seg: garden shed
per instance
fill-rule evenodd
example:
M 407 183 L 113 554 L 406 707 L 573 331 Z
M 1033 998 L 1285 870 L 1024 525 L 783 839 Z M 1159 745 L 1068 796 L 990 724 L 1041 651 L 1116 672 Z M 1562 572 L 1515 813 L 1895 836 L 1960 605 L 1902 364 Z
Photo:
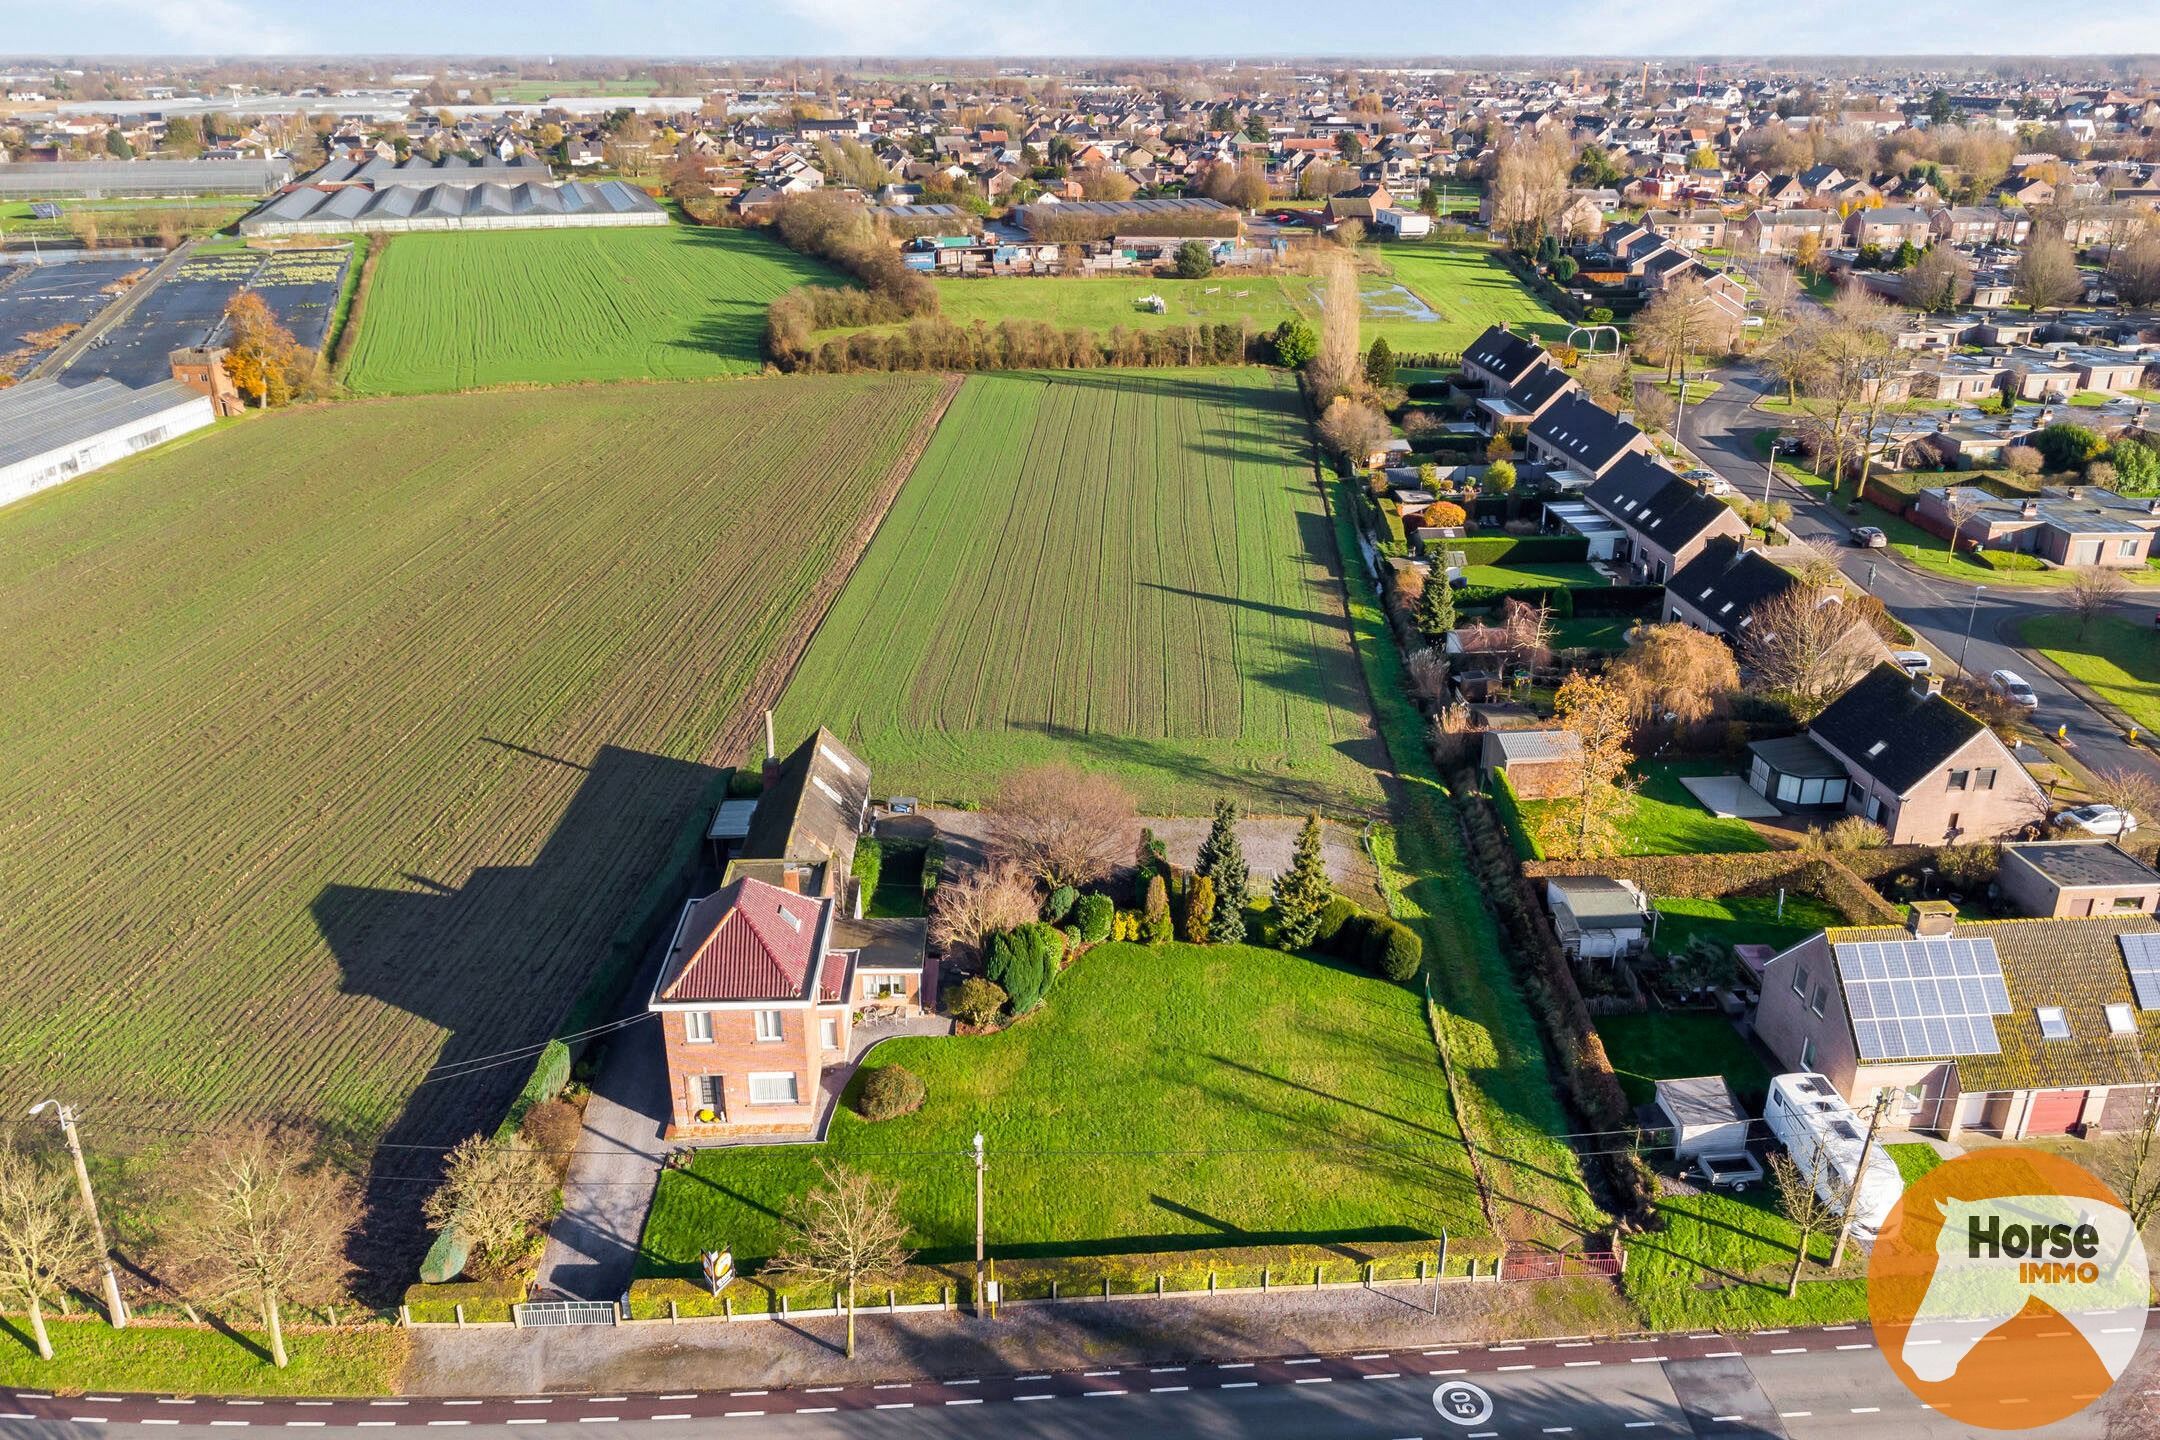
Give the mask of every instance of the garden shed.
M 1683 1166 L 1701 1155 L 1720 1156 L 1746 1152 L 1750 1121 L 1722 1076 L 1713 1075 L 1656 1081 L 1654 1105 L 1673 1130 L 1676 1158 Z

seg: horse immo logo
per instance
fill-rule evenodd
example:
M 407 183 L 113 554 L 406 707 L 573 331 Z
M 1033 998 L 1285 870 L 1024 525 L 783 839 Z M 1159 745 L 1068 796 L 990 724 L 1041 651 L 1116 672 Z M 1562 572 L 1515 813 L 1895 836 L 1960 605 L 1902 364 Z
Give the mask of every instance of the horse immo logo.
M 1880 1231 L 1868 1275 L 1870 1310 L 1882 1353 L 1900 1379 L 1935 1410 L 1962 1423 L 2000 1429 L 2027 1429 L 2072 1415 L 2099 1398 L 2129 1366 L 2143 1333 L 2150 1290 L 2147 1255 L 2132 1219 L 2104 1183 L 2075 1163 L 2041 1151 L 2000 1147 L 1949 1160 L 1909 1187 Z

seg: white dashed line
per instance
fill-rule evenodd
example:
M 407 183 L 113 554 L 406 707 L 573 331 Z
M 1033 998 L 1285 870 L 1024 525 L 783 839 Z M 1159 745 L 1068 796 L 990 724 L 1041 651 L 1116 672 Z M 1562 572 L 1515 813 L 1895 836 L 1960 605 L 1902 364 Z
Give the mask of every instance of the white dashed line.
M 170 1397 L 158 1398 L 157 1403 L 163 1405 L 191 1405 L 196 1403 L 194 1399 Z
M 1182 1393 L 1189 1390 L 1189 1386 L 1182 1385 L 1152 1387 L 1149 1393 Z
M 1288 1366 L 1310 1365 L 1323 1363 L 1320 1357 L 1309 1357 L 1289 1360 L 1282 1362 Z
M 1594 1342 L 1586 1340 L 1555 1342 L 1555 1348 L 1586 1348 Z
M 462 1420 L 451 1420 L 439 1419 L 426 1422 L 431 1427 L 460 1427 L 467 1426 L 470 1422 Z
M 949 1399 L 944 1402 L 947 1406 L 979 1405 L 985 1403 L 978 1397 Z
M 1719 1352 L 1708 1352 L 1702 1358 L 1740 1358 L 1742 1352 L 1734 1351 L 1723 1351 Z
M 477 1399 L 450 1399 L 439 1402 L 447 1407 L 466 1406 L 477 1406 L 482 1402 Z M 593 1397 L 605 1403 L 618 1400 L 622 1397 Z
M 245 1420 L 233 1420 L 220 1419 L 209 1422 L 214 1427 L 246 1427 L 251 1423 Z
M 1658 1422 L 1651 1421 L 1641 1421 L 1637 1422 L 1626 1422 L 1624 1428 L 1628 1429 L 1651 1428 Z
M 1428 1375 L 1436 1377 L 1467 1374 L 1467 1370 L 1459 1368 L 1428 1371 Z
M 1385 1352 L 1380 1353 L 1375 1353 L 1354 1355 L 1352 1359 L 1361 1361 L 1368 1360 L 1384 1359 L 1389 1358 L 1389 1354 Z
M 1183 1373 L 1187 1367 L 1183 1366 L 1169 1366 L 1165 1367 L 1154 1367 L 1149 1371 L 1154 1374 L 1173 1373 Z
M 1224 1389 L 1243 1388 L 1257 1388 L 1258 1381 L 1244 1381 L 1242 1382 L 1226 1382 L 1218 1388 Z
M 1869 1407 L 1851 1407 L 1850 1413 L 1857 1414 L 1863 1414 L 1880 1413 L 1880 1407 L 1871 1406 Z
M 1424 1358 L 1431 1358 L 1456 1355 L 1460 1351 L 1453 1349 L 1440 1349 L 1421 1353 Z
M 1083 1392 L 1085 1398 L 1100 1398 L 1124 1396 L 1130 1393 L 1124 1390 L 1096 1390 Z
M 1053 1394 L 1043 1393 L 1041 1394 L 1015 1395 L 1014 1400 L 1021 1402 L 1046 1400 L 1055 1398 Z
M 1783 1347 L 1773 1349 L 1770 1353 L 1774 1355 L 1782 1355 L 1802 1353 L 1807 1353 L 1806 1347 Z
M 688 1393 L 665 1394 L 655 1397 L 662 1400 L 692 1400 L 698 1398 L 695 1392 Z
M 836 1413 L 836 1407 L 809 1407 L 799 1409 L 793 1413 L 800 1415 Z
M 1506 1365 L 1496 1367 L 1497 1371 L 1502 1373 L 1520 1371 L 1531 1371 L 1537 1368 L 1536 1364 L 1526 1363 Z
M 947 1386 L 954 1387 L 979 1385 L 981 1382 L 979 1378 L 966 1378 L 940 1382 L 938 1382 Z
M 914 1408 L 914 1402 L 887 1402 L 876 1405 L 879 1410 Z
M 826 1387 L 814 1387 L 807 1389 L 802 1393 L 811 1394 L 836 1393 L 840 1391 L 845 1387 L 837 1386 L 828 1386 Z M 1017 1377 L 1023 1380 L 1048 1378 L 1044 1376 L 1034 1376 L 1032 1377 Z
M 1585 1368 L 1601 1366 L 1603 1362 L 1598 1360 L 1563 1361 L 1564 1368 Z
M 1103 1378 L 1116 1376 L 1122 1372 L 1116 1370 L 1109 1371 L 1087 1372 L 1083 1372 L 1083 1378 Z
M 1839 1351 L 1847 1351 L 1870 1350 L 1874 1348 L 1871 1343 L 1862 1342 L 1858 1343 L 1841 1344 L 1835 1347 Z
M 723 1418 L 755 1418 L 762 1417 L 766 1412 L 762 1410 L 725 1411 Z
M 1223 1362 L 1216 1368 L 1223 1369 L 1246 1369 L 1253 1368 L 1254 1362 Z
M 1332 1377 L 1306 1377 L 1292 1382 L 1297 1385 L 1306 1385 L 1322 1383 L 1332 1383 Z
M 874 1390 L 887 1390 L 911 1388 L 911 1382 L 897 1382 L 872 1385 Z M 737 1397 L 755 1395 L 765 1395 L 767 1391 L 751 1391 L 749 1392 L 731 1392 L 732 1395 Z
M 1401 1372 L 1376 1372 L 1365 1374 L 1362 1378 L 1368 1380 L 1389 1380 L 1401 1378 Z
M 403 1400 L 372 1400 L 368 1402 L 371 1407 L 400 1407 L 408 1405 L 410 1402 Z M 517 1403 L 550 1403 L 545 1401 L 518 1401 Z
M 1540 1433 L 1547 1434 L 1569 1434 L 1573 1433 L 1573 1427 L 1543 1427 Z
M 1796 1410 L 1798 1411 L 1779 1412 L 1780 1418 L 1807 1418 L 1812 1416 L 1812 1412 L 1807 1410 Z
M 1630 1363 L 1664 1363 L 1667 1357 L 1663 1356 L 1630 1357 Z
M 656 1414 L 648 1418 L 654 1421 L 664 1421 L 687 1420 L 693 1418 L 687 1413 L 669 1413 L 665 1414 Z
M 1743 1420 L 1745 1416 L 1738 1414 L 1712 1416 L 1713 1423 L 1736 1423 Z
M 1015 1376 L 1016 1381 L 1022 1383 L 1044 1381 L 1051 1377 L 1047 1374 Z M 836 1390 L 842 1387 L 829 1387 Z

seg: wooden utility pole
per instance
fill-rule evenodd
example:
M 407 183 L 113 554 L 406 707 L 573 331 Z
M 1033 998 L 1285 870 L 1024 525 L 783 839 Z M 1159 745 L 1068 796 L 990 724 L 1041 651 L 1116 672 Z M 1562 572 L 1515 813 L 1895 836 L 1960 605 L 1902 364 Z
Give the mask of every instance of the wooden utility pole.
M 975 1275 L 974 1308 L 978 1316 L 989 1315 L 985 1247 L 985 1188 L 987 1168 L 983 1135 L 978 1131 L 973 1138 L 973 1151 L 975 1170 Z
M 1886 1088 L 1878 1092 L 1855 1175 L 1847 1193 L 1838 1231 L 1829 1264 L 1833 1271 L 1840 1264 L 1852 1223 L 1853 1215 L 1882 1122 L 1890 1107 L 1893 1093 Z
M 126 1328 L 127 1316 L 111 1258 L 71 1107 L 49 1099 L 33 1107 L 29 1114 L 35 1116 L 50 1106 L 56 1110 L 56 1117 L 71 1156 L 81 1198 L 88 1217 L 101 1268 L 109 1322 L 116 1328 Z

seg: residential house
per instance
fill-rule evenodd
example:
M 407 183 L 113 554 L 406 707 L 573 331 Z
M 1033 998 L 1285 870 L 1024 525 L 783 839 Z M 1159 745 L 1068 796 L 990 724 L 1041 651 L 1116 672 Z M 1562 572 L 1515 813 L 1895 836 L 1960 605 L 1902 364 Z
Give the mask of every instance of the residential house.
M 1396 202 L 1385 185 L 1367 184 L 1330 197 L 1323 210 L 1324 219 L 1331 224 L 1353 219 L 1371 227 L 1381 211 L 1392 208 Z
M 1849 779 L 1845 808 L 1882 826 L 1891 844 L 1945 844 L 2004 836 L 2032 826 L 2046 814 L 2046 795 L 1989 727 L 1942 695 L 1939 675 L 1913 676 L 1885 659 L 1815 717 L 1806 734 L 1843 766 Z
M 1877 208 L 1855 210 L 1844 222 L 1844 235 L 1855 247 L 1871 245 L 1887 251 L 1895 250 L 1906 242 L 1923 249 L 1932 237 L 1931 216 L 1917 208 L 1884 206 Z
M 1486 396 L 1501 397 L 1538 367 L 1551 365 L 1550 356 L 1535 339 L 1514 333 L 1504 324 L 1488 326 L 1463 352 L 1462 367 L 1466 380 L 1482 386 Z
M 1560 397 L 1532 422 L 1528 431 L 1530 458 L 1548 468 L 1563 487 L 1578 488 L 1595 483 L 1629 454 L 1646 454 L 1652 449 L 1646 436 L 1628 420 L 1607 412 L 1578 392 Z
M 1737 541 L 1747 536 L 1747 527 L 1731 507 L 1642 453 L 1632 453 L 1624 457 L 1584 492 L 1582 499 L 1625 531 L 1628 541 L 1616 559 L 1629 564 L 1635 581 L 1660 584 L 1696 557 L 1711 540 L 1725 536 Z
M 1761 604 L 1783 593 L 1797 582 L 1793 575 L 1758 550 L 1736 539 L 1714 539 L 1668 579 L 1662 620 L 1682 622 L 1737 643 L 1750 614 Z
M 1929 487 L 1919 493 L 1908 508 L 1908 519 L 1942 537 L 1983 548 L 2029 554 L 2063 567 L 2098 566 L 2139 571 L 2147 563 L 2155 530 L 2160 530 L 2160 501 L 2124 497 L 2094 486 L 2045 487 L 2035 496 L 2001 497 L 1971 485 Z
M 2103 839 L 2059 839 L 2003 845 L 1998 855 L 1997 882 L 2004 900 L 2026 916 L 2045 918 L 2100 916 L 2160 911 L 2160 872 L 2129 855 L 2117 843 Z
M 1772 209 L 1753 211 L 1741 225 L 1739 249 L 1761 255 L 1791 255 L 1797 250 L 1803 236 L 1812 235 L 1827 247 L 1837 232 L 1839 222 L 1833 213 L 1819 209 Z
M 1644 216 L 1644 223 L 1652 232 L 1675 243 L 1697 250 L 1720 248 L 1725 244 L 1727 224 L 1724 214 L 1716 208 L 1703 208 L 1684 211 L 1651 211 Z
M 1489 436 L 1499 434 L 1518 437 L 1561 397 L 1579 391 L 1579 384 L 1563 369 L 1554 363 L 1532 366 L 1525 377 L 1499 396 L 1488 395 L 1479 398 L 1474 408 L 1474 420 L 1480 432 Z
M 2149 1057 L 2160 1042 L 2160 987 L 2153 978 L 2160 928 L 2146 913 L 2058 919 L 1961 922 L 1945 901 L 1916 902 L 1907 926 L 1841 927 L 1818 933 L 1768 962 L 1754 1026 L 1781 1066 L 1821 1074 L 1850 1102 L 1863 1105 L 1885 1090 L 1892 1095 L 1891 1123 L 1956 1138 L 1969 1132 L 2010 1140 L 2043 1136 L 2136 1130 L 2151 1122 L 2147 1098 L 2156 1078 Z
M 2030 233 L 2030 220 L 2024 214 L 1992 206 L 1966 206 L 1939 209 L 1930 216 L 1930 230 L 1935 237 L 1959 246 L 2004 245 L 2021 245 Z

